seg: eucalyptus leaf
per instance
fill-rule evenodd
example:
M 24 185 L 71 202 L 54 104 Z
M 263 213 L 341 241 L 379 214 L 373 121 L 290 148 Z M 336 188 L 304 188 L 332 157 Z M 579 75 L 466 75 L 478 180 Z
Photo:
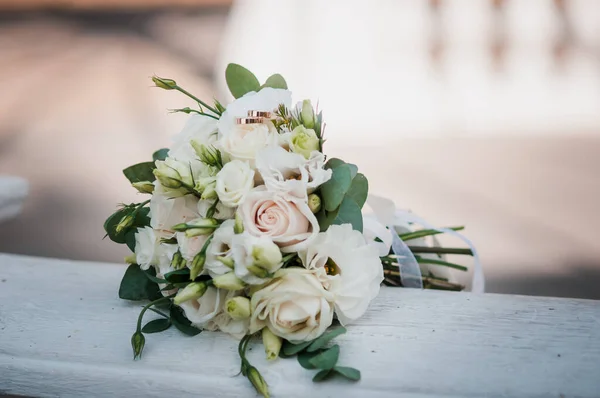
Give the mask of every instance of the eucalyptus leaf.
M 232 95 L 237 99 L 249 92 L 260 90 L 260 83 L 254 74 L 242 66 L 231 62 L 227 67 L 225 73 L 227 84 Z
M 309 360 L 310 364 L 314 366 L 319 369 L 332 369 L 336 364 L 339 358 L 340 349 L 339 345 L 335 345 L 330 348 L 320 353 Z
M 346 333 L 347 330 L 343 327 L 339 326 L 341 327 L 336 327 L 331 329 L 323 334 L 312 342 L 306 351 L 310 353 L 318 350 L 322 348 L 328 344 L 331 340 L 340 335 Z
M 327 162 L 325 166 L 326 169 L 333 169 L 340 166 L 340 165 L 344 165 L 344 164 L 350 167 L 351 173 L 351 177 L 353 180 L 358 171 L 358 167 L 354 164 L 350 163 L 348 163 L 338 158 L 332 158 L 327 161 Z
M 154 268 L 155 267 L 150 267 L 148 270 L 144 271 L 147 278 L 156 283 L 158 283 L 163 284 L 168 282 L 164 279 L 156 277 L 156 272 Z
M 321 209 L 316 215 L 320 228 L 320 232 L 325 232 L 333 223 L 336 218 L 339 211 L 339 208 L 335 210 L 332 212 L 328 212 L 323 208 L 321 208 Z
M 170 311 L 170 318 L 173 325 L 179 330 L 183 333 L 189 336 L 195 336 L 203 331 L 191 325 L 191 323 L 185 316 L 182 309 L 180 307 L 173 305 Z
M 142 328 L 142 332 L 150 334 L 151 333 L 156 333 L 161 332 L 167 330 L 171 325 L 171 321 L 168 319 L 162 318 L 160 319 L 156 319 L 149 322 Z
M 154 161 L 160 160 L 163 161 L 167 158 L 169 150 L 168 148 L 161 148 L 153 153 L 152 157 Z
M 138 210 L 135 218 L 134 223 L 131 228 L 133 227 L 136 230 L 143 227 L 150 226 L 151 218 L 150 220 L 149 214 L 150 208 L 148 207 L 143 207 Z
M 316 368 L 310 361 L 312 358 L 320 354 L 321 352 L 319 349 L 318 351 L 312 352 L 303 351 L 299 353 L 298 352 L 297 359 L 298 361 L 301 366 L 306 369 L 314 369 Z
M 146 291 L 147 297 L 150 301 L 154 301 L 164 297 L 162 293 L 158 284 L 148 281 L 151 283 L 147 283 L 146 287 Z
M 360 371 L 354 368 L 350 367 L 339 366 L 335 366 L 333 369 L 335 372 L 346 378 L 351 380 L 356 381 L 360 380 L 361 376 L 361 375 Z
M 124 174 L 131 183 L 146 181 L 150 181 L 151 182 L 155 180 L 155 177 L 153 173 L 155 166 L 154 162 L 142 162 L 129 167 L 123 170 Z
M 278 74 L 272 74 L 266 81 L 262 86 L 261 88 L 269 87 L 279 89 L 288 89 L 287 83 L 286 82 L 282 75 Z
M 362 173 L 358 173 L 353 179 L 350 188 L 346 194 L 346 196 L 351 198 L 358 206 L 361 210 L 363 206 L 367 199 L 368 193 L 368 181 L 366 177 Z
M 104 228 L 107 235 L 114 242 L 122 244 L 126 243 L 126 239 L 125 235 L 129 229 L 125 229 L 117 233 L 116 231 L 116 227 L 125 216 L 130 215 L 134 212 L 134 209 L 127 207 L 118 210 L 110 216 L 107 219 L 104 224 Z
M 125 234 L 125 243 L 132 252 L 135 252 L 135 246 L 136 242 L 135 238 L 136 230 L 134 229 L 129 229 Z
M 282 350 L 286 356 L 292 356 L 297 354 L 302 351 L 312 343 L 312 341 L 304 342 L 299 344 L 295 344 L 291 343 L 288 341 L 284 341 L 283 345 Z
M 352 180 L 350 167 L 346 164 L 342 164 L 332 169 L 332 178 L 320 186 L 320 190 L 324 209 L 330 212 L 338 208 L 341 204 L 347 191 L 350 188 Z
M 174 283 L 189 282 L 190 272 L 189 268 L 185 268 L 183 269 L 177 270 L 164 274 L 164 279 L 170 283 Z
M 352 225 L 353 229 L 362 232 L 363 228 L 363 219 L 361 209 L 354 200 L 347 196 L 345 196 L 341 204 L 336 217 L 333 222 L 333 224 L 341 225 L 348 223 Z
M 314 382 L 318 382 L 323 381 L 327 379 L 333 375 L 333 371 L 330 369 L 325 369 L 320 371 L 313 377 L 312 381 Z
M 131 264 L 127 269 L 122 279 L 119 289 L 119 296 L 121 299 L 132 300 L 143 300 L 148 298 L 148 285 L 153 283 L 146 277 L 145 273 L 138 264 Z

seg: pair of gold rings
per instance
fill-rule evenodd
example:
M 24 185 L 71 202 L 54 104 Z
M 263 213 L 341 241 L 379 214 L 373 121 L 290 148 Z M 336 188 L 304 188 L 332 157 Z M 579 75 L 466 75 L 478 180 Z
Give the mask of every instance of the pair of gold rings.
M 265 119 L 271 120 L 272 116 L 272 113 L 267 111 L 260 111 L 248 110 L 248 117 L 242 118 L 236 118 L 236 123 L 241 125 L 246 124 L 258 124 L 263 123 Z

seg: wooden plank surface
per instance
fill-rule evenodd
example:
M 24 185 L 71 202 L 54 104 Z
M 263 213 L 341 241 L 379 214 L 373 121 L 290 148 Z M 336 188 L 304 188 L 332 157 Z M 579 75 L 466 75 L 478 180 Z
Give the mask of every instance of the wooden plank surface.
M 362 397 L 597 397 L 600 389 L 600 304 L 596 301 L 485 294 L 453 293 L 384 288 L 364 318 L 349 328 L 348 334 L 338 339 L 342 348 L 340 362 L 362 370 L 362 381 L 354 384 L 341 381 L 312 384 L 312 373 L 301 368 L 293 358 L 266 364 L 258 344 L 250 354 L 250 359 L 261 371 L 269 383 L 273 397 L 339 396 Z M 133 361 L 129 342 L 141 304 L 126 302 L 117 298 L 118 283 L 125 269 L 124 265 L 48 259 L 1 254 L 0 261 L 0 393 L 47 397 L 116 396 L 236 397 L 254 395 L 247 380 L 240 376 L 236 341 L 223 334 L 206 332 L 194 337 L 183 336 L 175 330 L 148 336 L 142 361 Z

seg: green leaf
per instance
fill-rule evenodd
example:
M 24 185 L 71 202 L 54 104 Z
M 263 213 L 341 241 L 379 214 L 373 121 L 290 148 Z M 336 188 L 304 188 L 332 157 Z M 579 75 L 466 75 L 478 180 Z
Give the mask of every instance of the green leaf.
M 168 282 L 164 279 L 159 278 L 155 276 L 156 271 L 155 271 L 154 267 L 150 267 L 148 270 L 144 271 L 145 274 L 147 278 L 153 282 L 163 284 Z
M 142 300 L 148 298 L 148 285 L 153 283 L 146 277 L 145 272 L 136 264 L 132 264 L 127 268 L 120 285 L 119 292 L 119 296 L 121 299 L 132 300 Z
M 346 329 L 340 326 L 340 327 L 333 328 L 326 332 L 316 339 L 312 341 L 311 345 L 307 348 L 306 352 L 314 352 L 318 350 L 328 344 L 331 340 L 340 335 L 346 333 Z
M 333 211 L 339 207 L 343 200 L 346 193 L 350 187 L 352 180 L 350 166 L 343 164 L 332 169 L 332 178 L 322 185 L 320 189 L 323 202 L 323 206 L 326 211 Z
M 320 228 L 320 232 L 325 232 L 333 222 L 336 218 L 339 210 L 339 208 L 335 210 L 332 212 L 327 212 L 323 207 L 316 215 Z
M 335 372 L 346 378 L 351 380 L 356 381 L 360 380 L 361 376 L 361 375 L 360 371 L 356 369 L 351 367 L 335 366 L 333 369 Z
M 171 321 L 168 319 L 160 318 L 162 319 L 156 319 L 149 322 L 142 328 L 142 332 L 150 334 L 151 333 L 156 333 L 161 332 L 168 329 L 171 325 Z
M 155 180 L 155 177 L 153 173 L 155 166 L 154 162 L 142 162 L 129 167 L 123 170 L 124 174 L 131 183 L 146 181 L 150 181 L 151 182 Z
M 165 280 L 171 283 L 174 283 L 189 282 L 190 274 L 190 270 L 187 268 L 186 268 L 174 271 L 165 274 L 164 277 Z
M 136 243 L 135 238 L 136 230 L 134 229 L 129 229 L 125 234 L 125 242 L 129 249 L 133 252 L 135 252 L 135 245 Z
M 366 201 L 368 194 L 368 181 L 366 177 L 362 173 L 358 173 L 353 179 L 350 188 L 346 194 L 346 196 L 352 198 L 361 210 Z
M 167 158 L 169 150 L 168 148 L 162 148 L 153 153 L 152 157 L 154 161 L 160 160 L 163 161 Z
M 260 83 L 254 74 L 247 69 L 238 64 L 230 63 L 227 67 L 225 73 L 227 84 L 231 93 L 236 99 L 241 97 L 247 93 L 253 91 L 260 91 Z
M 362 216 L 361 209 L 354 200 L 347 196 L 345 196 L 339 209 L 336 217 L 333 222 L 333 224 L 340 225 L 348 223 L 352 225 L 353 229 L 362 232 L 363 228 L 363 220 Z
M 288 341 L 284 341 L 282 349 L 285 355 L 290 356 L 296 355 L 297 354 L 302 351 L 311 344 L 312 341 L 304 342 L 299 344 L 295 344 L 291 343 Z
M 139 209 L 136 215 L 136 217 L 133 226 L 129 228 L 133 228 L 136 230 L 141 227 L 150 226 L 151 218 L 150 220 L 149 214 L 150 208 L 148 207 L 144 207 L 140 209 Z
M 338 360 L 339 356 L 340 349 L 339 345 L 335 345 L 330 348 L 320 353 L 308 361 L 314 366 L 319 369 L 332 369 L 336 364 Z
M 320 370 L 313 378 L 312 381 L 314 382 L 318 382 L 323 381 L 327 379 L 333 375 L 333 373 L 331 369 Z
M 288 89 L 287 83 L 286 82 L 282 75 L 278 74 L 272 74 L 261 87 L 262 88 L 269 87 L 279 89 Z
M 124 217 L 133 213 L 134 209 L 126 207 L 118 210 L 110 216 L 107 219 L 104 224 L 104 228 L 107 235 L 111 240 L 117 243 L 122 244 L 126 243 L 126 239 L 125 235 L 130 228 L 125 229 L 118 233 L 116 232 L 116 228 L 119 223 Z
M 150 301 L 154 301 L 164 297 L 158 284 L 151 282 L 147 284 L 146 289 L 147 296 Z
M 175 305 L 171 306 L 170 315 L 172 324 L 179 330 L 183 333 L 189 336 L 195 336 L 203 331 L 191 325 L 191 323 L 185 316 L 182 309 L 179 307 Z
M 333 169 L 340 166 L 340 165 L 344 165 L 344 164 L 350 167 L 351 173 L 351 177 L 353 180 L 358 171 L 358 167 L 354 164 L 348 163 L 338 158 L 332 158 L 327 161 L 327 162 L 325 166 L 326 169 Z
M 313 369 L 317 368 L 311 363 L 310 364 L 310 360 L 321 353 L 320 349 L 317 351 L 308 353 L 310 352 L 303 351 L 299 353 L 298 352 L 297 359 L 298 361 L 301 366 L 306 369 Z

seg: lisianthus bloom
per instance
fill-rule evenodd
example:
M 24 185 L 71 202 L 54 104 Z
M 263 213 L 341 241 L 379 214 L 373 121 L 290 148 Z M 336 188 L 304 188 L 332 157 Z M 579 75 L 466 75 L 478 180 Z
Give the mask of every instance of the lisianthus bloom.
M 327 231 L 320 233 L 305 250 L 299 252 L 299 256 L 306 268 L 315 272 L 326 290 L 334 295 L 335 313 L 342 324 L 347 324 L 361 317 L 367 309 L 369 304 L 379 293 L 380 285 L 383 280 L 383 270 L 377 248 L 368 244 L 363 235 L 358 231 L 354 230 L 350 224 L 331 225 Z

